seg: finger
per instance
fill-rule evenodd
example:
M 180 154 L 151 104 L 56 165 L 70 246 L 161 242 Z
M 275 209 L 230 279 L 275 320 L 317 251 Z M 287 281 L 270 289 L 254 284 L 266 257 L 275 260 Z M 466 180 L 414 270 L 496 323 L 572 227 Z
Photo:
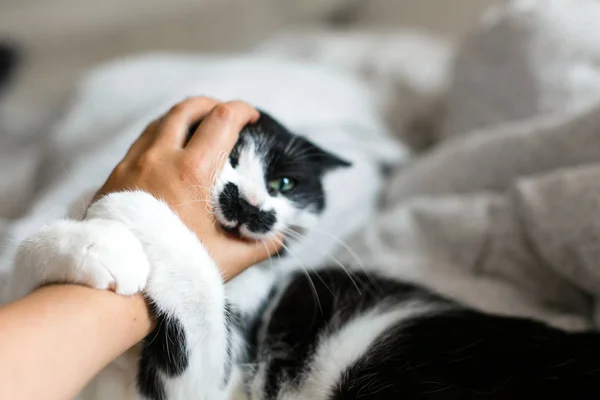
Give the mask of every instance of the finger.
M 158 146 L 183 147 L 187 138 L 189 127 L 195 122 L 199 121 L 209 113 L 220 102 L 212 98 L 206 97 L 193 97 L 186 100 L 175 105 L 161 120 L 162 121 L 154 142 Z
M 258 111 L 248 104 L 240 101 L 217 104 L 212 111 L 207 115 L 199 126 L 186 148 L 193 157 L 206 157 L 213 158 L 221 153 L 229 153 L 237 141 L 242 128 L 249 123 L 254 122 L 260 117 Z
M 148 149 L 153 141 L 155 135 L 158 128 L 160 124 L 159 120 L 152 121 L 130 147 L 128 151 L 125 156 L 123 161 L 133 160 L 138 158 L 144 151 Z

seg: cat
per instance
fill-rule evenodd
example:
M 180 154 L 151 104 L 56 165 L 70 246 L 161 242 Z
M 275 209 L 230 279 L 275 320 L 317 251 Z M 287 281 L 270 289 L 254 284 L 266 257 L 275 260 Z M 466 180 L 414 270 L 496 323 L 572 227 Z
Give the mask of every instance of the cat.
M 347 271 L 341 266 L 325 266 L 309 273 L 298 266 L 283 271 L 267 262 L 252 268 L 264 274 L 260 286 L 244 287 L 243 296 L 229 298 L 214 262 L 195 235 L 178 218 L 166 204 L 140 191 L 109 194 L 90 206 L 85 221 L 55 221 L 26 239 L 19 248 L 11 287 L 21 286 L 20 295 L 47 281 L 67 281 L 129 294 L 144 290 L 157 316 L 158 326 L 134 352 L 109 366 L 84 392 L 82 398 L 121 399 L 133 390 L 137 399 L 228 399 L 240 394 L 251 399 L 400 399 L 409 398 L 446 399 L 511 399 L 545 397 L 589 399 L 600 397 L 600 335 L 593 333 L 568 333 L 531 320 L 493 316 L 474 311 L 422 288 L 368 271 Z M 349 167 L 349 163 L 292 133 L 263 112 L 258 122 L 245 127 L 210 195 L 217 220 L 226 229 L 248 239 L 260 239 L 282 231 L 290 242 L 317 221 L 328 201 L 320 180 L 335 168 Z

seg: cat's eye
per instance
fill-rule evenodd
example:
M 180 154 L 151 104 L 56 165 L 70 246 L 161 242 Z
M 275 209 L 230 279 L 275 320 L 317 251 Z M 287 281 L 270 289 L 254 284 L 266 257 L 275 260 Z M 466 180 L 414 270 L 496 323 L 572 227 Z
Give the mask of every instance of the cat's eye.
M 296 186 L 296 182 L 292 179 L 287 177 L 283 177 L 271 180 L 270 180 L 268 184 L 270 189 L 283 193 L 291 190 Z

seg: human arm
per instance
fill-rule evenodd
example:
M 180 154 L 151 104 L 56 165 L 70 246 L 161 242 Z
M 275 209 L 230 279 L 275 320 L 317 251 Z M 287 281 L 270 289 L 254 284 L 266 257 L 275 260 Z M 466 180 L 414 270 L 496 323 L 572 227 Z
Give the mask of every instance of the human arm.
M 50 285 L 39 289 L 21 299 L 0 308 L 0 398 L 26 400 L 30 399 L 63 400 L 72 398 L 83 386 L 107 364 L 146 336 L 152 327 L 152 319 L 143 297 L 139 295 L 129 297 L 121 296 L 109 291 L 103 291 L 75 285 Z

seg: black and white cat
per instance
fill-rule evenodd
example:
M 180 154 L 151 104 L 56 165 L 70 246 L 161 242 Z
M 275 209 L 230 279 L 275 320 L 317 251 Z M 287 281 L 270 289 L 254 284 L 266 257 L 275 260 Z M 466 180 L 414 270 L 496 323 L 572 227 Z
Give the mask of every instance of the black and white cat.
M 47 281 L 68 281 L 128 294 L 143 291 L 151 301 L 160 323 L 144 343 L 108 367 L 82 394 L 83 399 L 212 399 L 229 399 L 239 395 L 252 399 L 394 399 L 417 398 L 438 399 L 600 398 L 600 334 L 570 334 L 524 319 L 494 317 L 476 312 L 420 288 L 364 271 L 344 271 L 343 266 L 325 267 L 308 273 L 299 265 L 283 270 L 268 263 L 253 267 L 263 274 L 259 285 L 242 287 L 234 280 L 225 287 L 215 264 L 195 235 L 185 227 L 167 205 L 142 192 L 113 193 L 92 204 L 84 221 L 57 221 L 24 240 L 17 254 L 15 271 L 10 287 L 16 297 Z M 256 240 L 277 232 L 287 233 L 292 257 L 294 239 L 317 220 L 328 198 L 320 181 L 331 169 L 347 167 L 348 163 L 293 134 L 263 112 L 260 121 L 245 128 L 213 190 L 211 200 L 222 227 Z

